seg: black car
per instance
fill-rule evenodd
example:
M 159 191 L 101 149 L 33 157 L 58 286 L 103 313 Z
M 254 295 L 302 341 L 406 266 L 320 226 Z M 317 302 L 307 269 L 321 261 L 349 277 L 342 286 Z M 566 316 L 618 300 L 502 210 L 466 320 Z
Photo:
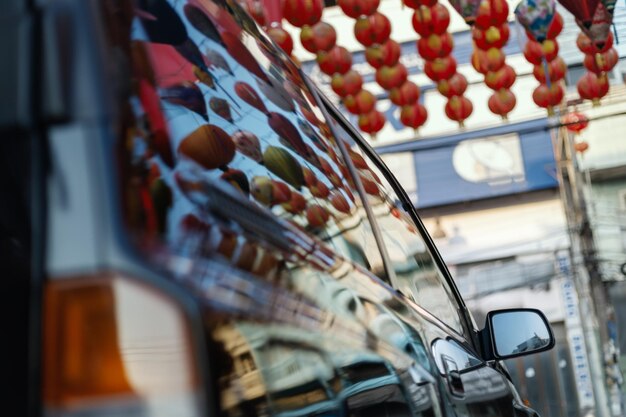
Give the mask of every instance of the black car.
M 0 249 L 8 293 L 17 303 L 4 329 L 12 331 L 6 381 L 13 381 L 8 402 L 28 416 L 381 416 L 531 416 L 537 413 L 524 406 L 499 360 L 549 349 L 555 342 L 544 315 L 534 310 L 492 311 L 483 330 L 477 330 L 451 277 L 405 192 L 368 144 L 233 0 L 67 0 L 35 2 L 8 0 L 0 29 L 3 52 L 0 163 Z

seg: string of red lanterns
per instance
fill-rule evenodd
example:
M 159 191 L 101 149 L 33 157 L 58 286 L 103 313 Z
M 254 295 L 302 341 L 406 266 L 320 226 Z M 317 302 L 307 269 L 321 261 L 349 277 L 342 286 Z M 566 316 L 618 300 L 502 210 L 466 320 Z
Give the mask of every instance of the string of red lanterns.
M 516 104 L 516 97 L 510 90 L 516 79 L 516 74 L 513 68 L 505 63 L 505 55 L 502 50 L 509 38 L 510 31 L 507 19 L 509 10 L 506 0 L 490 0 L 481 2 L 478 8 L 472 32 L 475 50 L 472 56 L 471 63 L 475 70 L 484 75 L 486 85 L 495 92 L 488 98 L 488 106 L 491 112 L 500 116 L 505 120 Z
M 323 0 L 285 0 L 282 9 L 283 17 L 294 26 L 300 28 L 300 41 L 304 49 L 316 55 L 316 61 L 321 71 L 331 77 L 331 86 L 333 90 L 341 99 L 347 110 L 359 117 L 359 129 L 373 137 L 382 129 L 386 121 L 384 115 L 376 110 L 376 97 L 370 92 L 363 88 L 363 81 L 361 75 L 352 69 L 352 55 L 345 47 L 336 44 L 337 36 L 335 29 L 326 22 L 322 21 Z M 365 2 L 359 2 L 358 7 L 366 7 L 373 4 L 378 4 L 378 0 L 369 0 Z
M 528 62 L 534 65 L 533 71 L 533 75 L 540 84 L 535 89 L 532 94 L 533 101 L 540 107 L 545 108 L 549 115 L 554 115 L 554 107 L 559 105 L 563 100 L 565 93 L 562 83 L 567 71 L 567 67 L 562 58 L 558 55 L 559 47 L 556 37 L 559 35 L 563 28 L 563 17 L 557 12 L 553 10 L 553 18 L 548 24 L 546 33 L 540 37 L 536 37 L 527 27 L 526 34 L 528 39 L 523 52 L 524 56 Z
M 399 62 L 401 51 L 400 45 L 391 38 L 391 23 L 387 17 L 378 11 L 379 0 L 339 0 L 338 5 L 347 16 L 355 19 L 354 34 L 358 42 L 365 47 L 365 57 L 370 66 L 376 70 L 375 78 L 377 83 L 384 89 L 388 91 L 391 102 L 401 108 L 400 120 L 405 126 L 417 129 L 426 122 L 427 114 L 425 107 L 418 103 L 419 95 L 419 88 L 412 82 L 408 80 L 408 72 L 405 66 Z M 372 116 L 360 116 L 359 123 L 369 120 Z
M 457 122 L 462 128 L 466 119 L 471 115 L 473 108 L 472 102 L 463 95 L 468 85 L 467 81 L 463 75 L 457 72 L 457 62 L 451 54 L 454 45 L 453 38 L 447 30 L 450 20 L 448 9 L 436 0 L 402 0 L 407 7 L 414 9 L 412 24 L 415 31 L 420 37 L 416 43 L 418 52 L 425 61 L 424 66 L 424 73 L 437 84 L 437 89 L 447 100 L 444 110 L 448 118 Z
M 607 40 L 602 48 L 598 48 L 591 40 L 588 36 L 581 32 L 577 39 L 577 46 L 585 55 L 583 64 L 588 71 L 577 83 L 577 89 L 579 94 L 582 99 L 591 100 L 594 106 L 599 105 L 601 98 L 608 94 L 609 88 L 609 81 L 607 72 L 613 69 L 617 63 L 619 58 L 616 50 L 612 47 L 613 43 L 613 35 L 609 33 Z

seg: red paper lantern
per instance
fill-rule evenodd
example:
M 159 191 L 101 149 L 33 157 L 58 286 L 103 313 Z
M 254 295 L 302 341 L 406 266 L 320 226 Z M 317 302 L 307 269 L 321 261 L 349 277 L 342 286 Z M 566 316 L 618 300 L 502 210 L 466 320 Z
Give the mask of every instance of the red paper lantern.
M 597 75 L 611 71 L 615 66 L 618 62 L 619 58 L 618 54 L 614 47 L 603 53 L 598 53 L 591 55 L 585 55 L 583 63 L 585 67 L 591 72 Z
M 376 44 L 380 44 L 384 43 L 388 40 L 391 33 L 391 24 L 388 18 L 384 15 L 378 12 L 376 12 L 371 15 L 358 18 L 354 26 L 354 34 L 356 38 L 363 46 L 367 47 Z
M 581 98 L 591 100 L 595 106 L 600 105 L 600 99 L 608 93 L 609 89 L 609 82 L 608 77 L 604 74 L 599 76 L 588 71 L 577 83 L 577 89 Z
M 582 22 L 585 27 L 589 27 L 591 25 L 593 16 L 597 7 L 598 7 L 599 0 L 558 0 L 574 17 Z
M 434 34 L 421 38 L 417 42 L 417 48 L 420 55 L 426 60 L 432 60 L 445 57 L 451 54 L 454 44 L 452 36 L 447 32 L 442 35 Z
M 471 57 L 471 61 L 472 65 L 477 72 L 484 74 L 486 74 L 491 71 L 497 71 L 505 65 L 505 56 L 501 49 L 495 48 L 491 48 L 485 51 L 478 49 L 474 51 Z
M 387 90 L 401 86 L 407 79 L 408 73 L 406 67 L 402 64 L 399 63 L 392 67 L 383 66 L 376 71 L 376 75 L 375 77 L 378 84 L 382 87 Z
M 184 138 L 180 143 L 178 147 L 178 152 L 193 160 L 206 169 L 210 170 L 226 166 L 235 156 L 236 147 L 230 136 L 218 126 L 207 124 L 199 127 Z
M 533 92 L 533 100 L 539 107 L 546 108 L 549 114 L 553 116 L 554 112 L 553 107 L 557 105 L 562 101 L 564 96 L 564 92 L 562 86 L 556 83 L 549 86 L 545 84 L 540 84 Z
M 419 8 L 421 6 L 427 7 L 431 7 L 437 4 L 438 0 L 403 0 L 404 5 L 410 8 L 415 9 Z
M 412 17 L 412 24 L 415 32 L 424 37 L 434 34 L 438 34 L 440 35 L 445 33 L 450 23 L 450 16 L 446 7 L 439 3 L 437 3 L 431 7 L 421 6 L 416 9 Z
M 417 129 L 425 123 L 427 119 L 427 110 L 423 105 L 418 103 L 414 103 L 414 104 L 401 107 L 400 120 L 405 126 Z
M 374 45 L 366 48 L 365 53 L 365 57 L 367 61 L 372 67 L 377 69 L 383 66 L 392 66 L 398 63 L 401 53 L 401 48 L 398 43 L 390 39 L 383 44 Z
M 347 16 L 357 19 L 362 16 L 369 16 L 376 12 L 380 2 L 380 0 L 339 0 L 338 4 L 342 10 Z
M 322 51 L 317 54 L 317 62 L 322 72 L 331 76 L 336 73 L 343 74 L 350 70 L 352 63 L 352 59 L 351 55 L 346 48 L 339 46 L 335 46 L 329 52 Z
M 540 65 L 544 57 L 546 61 L 549 62 L 556 58 L 559 50 L 557 41 L 552 40 L 548 39 L 541 43 L 530 40 L 526 43 L 524 50 L 524 55 L 527 61 L 535 65 Z
M 286 30 L 279 26 L 275 26 L 267 29 L 266 32 L 271 39 L 288 55 L 290 56 L 293 50 L 293 40 L 290 34 Z
M 457 121 L 462 128 L 464 126 L 464 122 L 471 114 L 473 110 L 473 106 L 470 100 L 463 96 L 452 96 L 447 102 L 445 106 L 445 112 L 448 118 L 452 120 Z
M 361 75 L 354 70 L 350 70 L 344 74 L 334 74 L 331 81 L 331 86 L 334 92 L 341 97 L 344 97 L 358 93 L 361 90 L 363 82 Z
M 507 119 L 507 115 L 512 111 L 516 104 L 516 98 L 514 94 L 508 89 L 500 89 L 491 95 L 488 101 L 488 106 L 491 112 L 495 114 L 500 115 L 503 119 Z
M 456 73 L 456 67 L 457 69 L 456 60 L 452 56 L 448 56 L 444 58 L 438 58 L 432 61 L 426 61 L 424 67 L 424 73 L 432 80 L 436 82 L 449 79 Z
M 351 113 L 357 115 L 365 114 L 371 112 L 374 108 L 376 101 L 375 96 L 370 92 L 366 90 L 362 90 L 357 93 L 353 95 L 346 97 L 343 102 L 347 110 Z
M 574 145 L 574 149 L 581 154 L 587 151 L 589 147 L 589 145 L 587 142 L 583 141 L 579 142 L 576 142 Z
M 302 27 L 306 25 L 312 26 L 319 22 L 321 18 L 324 5 L 323 0 L 284 0 L 283 7 L 283 16 L 288 22 L 297 27 Z
M 510 34 L 509 24 L 504 24 L 500 26 L 491 26 L 485 30 L 475 27 L 472 30 L 472 37 L 478 49 L 487 50 L 492 47 L 500 49 L 504 47 L 508 41 Z
M 364 132 L 369 134 L 373 136 L 383 128 L 386 121 L 385 116 L 381 113 L 375 110 L 374 110 L 369 113 L 365 114 L 359 116 L 358 121 L 359 128 Z
M 450 79 L 446 80 L 445 79 L 438 82 L 437 87 L 438 91 L 446 98 L 450 98 L 453 96 L 459 96 L 463 94 L 466 90 L 468 85 L 467 79 L 463 75 L 459 73 L 455 73 Z
M 550 82 L 555 82 L 560 80 L 564 78 L 567 70 L 567 66 L 561 57 L 558 57 L 552 61 L 548 63 L 534 66 L 533 73 L 534 77 L 541 83 L 547 83 L 547 78 L 549 78 Z M 548 70 L 548 77 L 546 77 L 545 71 L 546 67 Z
M 500 69 L 496 71 L 492 71 L 488 72 L 485 76 L 485 84 L 490 88 L 494 90 L 509 89 L 514 83 L 516 79 L 516 74 L 514 70 L 511 66 L 505 64 Z
M 562 124 L 564 124 L 568 131 L 578 134 L 588 126 L 589 120 L 585 114 L 575 111 L 567 114 L 563 117 Z
M 410 105 L 416 103 L 419 98 L 420 93 L 418 88 L 416 84 L 410 81 L 406 81 L 400 86 L 396 88 L 391 89 L 389 93 L 389 97 L 392 102 L 396 105 L 400 107 Z
M 506 0 L 483 0 L 478 8 L 475 20 L 475 26 L 485 30 L 492 26 L 497 26 L 507 22 L 509 12 L 509 8 Z
M 306 50 L 312 53 L 317 53 L 320 51 L 328 51 L 335 46 L 337 37 L 335 29 L 329 24 L 325 22 L 320 22 L 312 26 L 304 26 L 300 33 L 300 37 L 301 43 Z
M 603 44 L 601 49 L 585 34 L 581 32 L 578 36 L 576 41 L 578 49 L 584 53 L 590 55 L 592 54 L 605 52 L 612 48 L 614 43 L 614 38 L 612 33 L 610 32 L 605 42 Z
M 564 26 L 563 18 L 556 10 L 552 21 L 549 27 L 546 35 L 546 39 L 554 40 L 561 32 Z

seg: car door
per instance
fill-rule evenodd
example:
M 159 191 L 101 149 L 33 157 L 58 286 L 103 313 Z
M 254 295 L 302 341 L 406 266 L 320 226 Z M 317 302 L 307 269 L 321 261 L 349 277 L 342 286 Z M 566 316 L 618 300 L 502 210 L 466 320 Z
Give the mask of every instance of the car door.
M 212 382 L 221 415 L 370 415 L 385 414 L 441 417 L 433 370 L 435 365 L 421 336 L 397 318 L 384 304 L 398 302 L 396 294 L 375 276 L 386 276 L 378 242 L 373 237 L 367 211 L 334 137 L 295 66 L 265 37 L 235 2 L 139 2 L 136 17 L 130 7 L 120 11 L 114 1 L 105 4 L 109 11 L 126 19 L 111 18 L 109 38 L 116 59 L 127 64 L 119 69 L 121 94 L 117 108 L 120 112 L 115 161 L 119 171 L 124 223 L 134 248 L 178 282 L 191 288 L 206 308 L 204 318 L 214 378 Z
M 379 228 L 390 283 L 404 295 L 404 301 L 413 306 L 412 312 L 402 311 L 409 322 L 421 327 L 437 366 L 437 372 L 448 412 L 460 416 L 512 416 L 522 407 L 514 389 L 495 362 L 486 363 L 476 352 L 480 350 L 472 320 L 461 298 L 442 261 L 402 190 L 382 162 L 345 121 L 335 113 L 337 122 L 335 128 L 347 143 L 352 143 L 351 157 L 357 166 L 358 177 L 366 189 L 371 189 L 367 196 L 376 224 L 372 227 Z

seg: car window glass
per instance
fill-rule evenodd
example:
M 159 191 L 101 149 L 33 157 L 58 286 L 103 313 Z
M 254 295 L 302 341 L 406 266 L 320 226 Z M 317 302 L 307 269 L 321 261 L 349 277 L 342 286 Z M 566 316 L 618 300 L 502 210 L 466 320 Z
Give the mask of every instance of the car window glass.
M 399 289 L 407 296 L 440 319 L 458 333 L 463 334 L 463 328 L 460 320 L 461 310 L 455 300 L 452 292 L 415 225 L 403 208 L 400 199 L 375 164 L 354 145 L 348 152 L 356 169 L 381 232 L 389 259 L 398 281 Z M 340 124 L 331 122 L 336 129 L 339 138 L 347 144 L 354 143 L 353 138 Z
M 379 305 L 359 306 L 360 298 L 343 287 L 330 288 L 341 274 L 354 276 L 355 263 L 384 277 L 383 263 L 360 200 L 341 157 L 336 141 L 297 72 L 256 28 L 252 21 L 227 0 L 216 3 L 201 0 L 168 2 L 162 1 L 105 2 L 111 58 L 109 63 L 120 112 L 116 148 L 125 221 L 135 243 L 143 252 L 196 294 L 208 311 L 203 318 L 212 338 L 221 408 L 225 415 L 367 415 L 400 412 L 407 415 L 436 415 L 436 398 L 430 386 L 418 384 L 420 375 L 414 363 L 429 367 L 420 337 L 403 340 L 403 334 L 410 334 Z M 379 317 L 376 334 L 366 327 L 367 317 Z M 381 286 L 370 285 L 386 297 L 393 297 Z M 338 253 L 356 263 L 339 260 Z M 319 286 L 326 286 L 330 293 L 323 293 Z M 364 278 L 373 279 L 358 268 Z
M 273 47 L 253 23 L 234 6 L 231 13 L 209 1 L 198 0 L 190 2 L 140 2 L 138 10 L 128 29 L 128 43 L 119 49 L 129 49 L 135 95 L 126 106 L 129 122 L 125 147 L 133 152 L 127 162 L 128 172 L 139 176 L 133 182 L 136 202 L 127 201 L 130 222 L 143 239 L 146 231 L 166 240 L 174 238 L 174 228 L 190 210 L 186 199 L 174 198 L 180 193 L 190 195 L 202 180 L 217 179 L 230 185 L 255 204 L 268 208 L 278 217 L 289 221 L 326 242 L 333 250 L 384 276 L 382 259 L 369 230 L 369 225 L 359 197 L 353 189 L 349 175 L 336 143 L 322 115 L 293 64 L 284 61 L 284 55 Z M 152 201 L 148 202 L 137 197 L 146 189 Z
M 445 361 L 452 362 L 458 371 L 462 372 L 467 369 L 470 369 L 483 364 L 481 360 L 472 354 L 457 342 L 451 339 L 447 340 L 439 339 L 433 343 L 433 355 L 440 373 L 445 375 L 446 371 L 446 366 Z

